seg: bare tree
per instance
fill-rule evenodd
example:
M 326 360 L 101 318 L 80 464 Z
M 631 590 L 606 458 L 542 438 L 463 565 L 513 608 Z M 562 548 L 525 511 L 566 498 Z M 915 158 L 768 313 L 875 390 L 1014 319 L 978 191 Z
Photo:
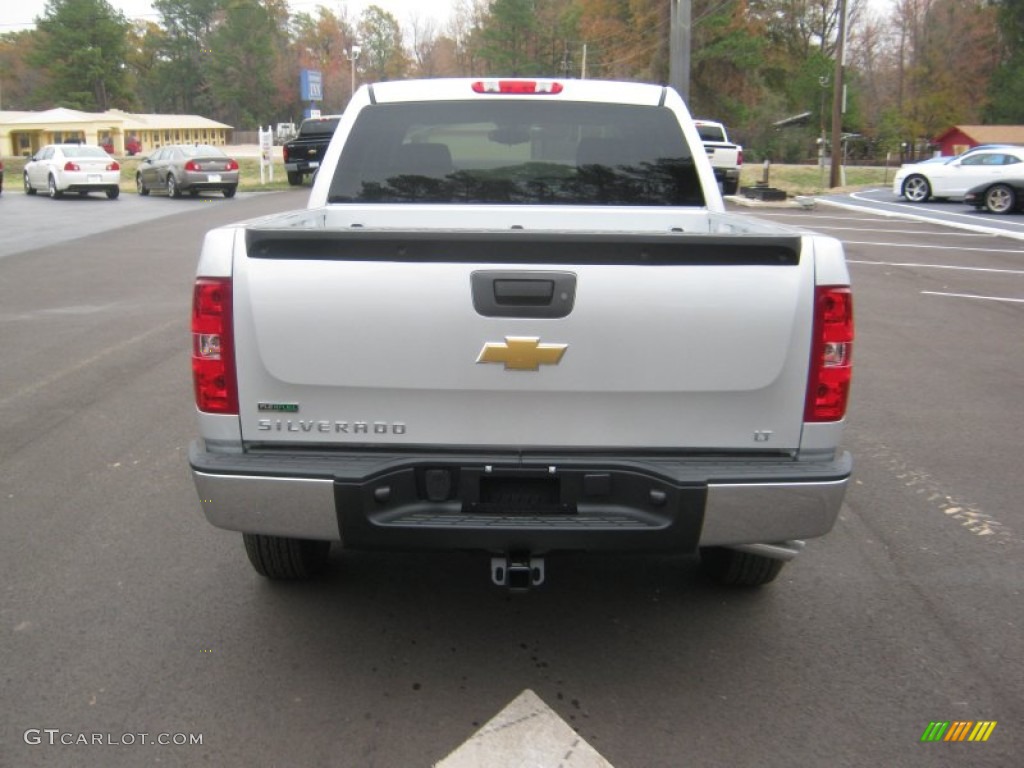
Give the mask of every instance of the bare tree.
M 420 77 L 435 77 L 438 73 L 437 49 L 439 37 L 436 20 L 431 16 L 425 16 L 419 12 L 414 12 L 410 18 L 410 30 L 412 35 L 411 46 L 416 75 Z

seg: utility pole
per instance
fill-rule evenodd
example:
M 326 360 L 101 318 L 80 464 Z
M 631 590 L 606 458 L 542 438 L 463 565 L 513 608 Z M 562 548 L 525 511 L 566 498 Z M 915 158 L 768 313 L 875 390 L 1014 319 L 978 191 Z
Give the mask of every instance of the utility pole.
M 346 58 L 350 61 L 351 73 L 351 78 L 350 101 L 354 95 L 356 84 L 356 62 L 361 52 L 361 47 L 359 44 L 353 43 L 350 48 L 345 51 Z
M 689 103 L 691 36 L 692 0 L 670 0 L 670 60 L 669 85 L 679 92 L 685 102 Z
M 842 147 L 842 118 L 844 103 L 845 88 L 844 77 L 847 0 L 839 0 L 839 20 L 835 61 L 835 71 L 833 81 L 832 135 L 831 158 L 830 187 L 834 188 L 840 186 L 840 170 Z

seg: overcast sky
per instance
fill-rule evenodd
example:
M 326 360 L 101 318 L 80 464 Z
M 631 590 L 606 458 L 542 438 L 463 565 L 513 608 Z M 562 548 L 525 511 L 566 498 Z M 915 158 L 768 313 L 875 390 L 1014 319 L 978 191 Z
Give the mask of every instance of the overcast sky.
M 347 6 L 350 16 L 357 17 L 367 5 L 374 4 L 391 13 L 406 28 L 415 14 L 425 18 L 433 17 L 442 25 L 447 21 L 451 5 L 450 0 L 332 0 L 288 0 L 294 12 L 315 13 L 317 5 L 322 5 L 338 13 L 343 6 Z M 34 18 L 43 16 L 48 0 L 0 0 L 0 33 L 33 27 Z M 114 8 L 122 11 L 128 19 L 143 18 L 158 22 L 160 17 L 153 11 L 149 0 L 107 0 Z

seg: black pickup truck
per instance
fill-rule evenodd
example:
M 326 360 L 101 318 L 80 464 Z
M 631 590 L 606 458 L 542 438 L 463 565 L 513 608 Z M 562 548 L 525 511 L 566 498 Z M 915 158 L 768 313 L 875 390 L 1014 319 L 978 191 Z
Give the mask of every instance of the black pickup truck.
M 296 137 L 283 145 L 283 158 L 289 184 L 295 186 L 302 185 L 304 175 L 316 173 L 340 119 L 339 114 L 318 117 L 308 118 L 302 122 Z

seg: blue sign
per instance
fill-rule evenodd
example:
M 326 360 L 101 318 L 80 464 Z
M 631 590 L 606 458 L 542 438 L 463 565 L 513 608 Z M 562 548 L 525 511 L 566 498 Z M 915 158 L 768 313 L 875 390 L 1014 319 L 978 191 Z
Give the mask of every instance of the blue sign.
M 322 75 L 321 71 L 317 70 L 302 69 L 300 72 L 300 97 L 302 101 L 323 101 L 323 96 Z

